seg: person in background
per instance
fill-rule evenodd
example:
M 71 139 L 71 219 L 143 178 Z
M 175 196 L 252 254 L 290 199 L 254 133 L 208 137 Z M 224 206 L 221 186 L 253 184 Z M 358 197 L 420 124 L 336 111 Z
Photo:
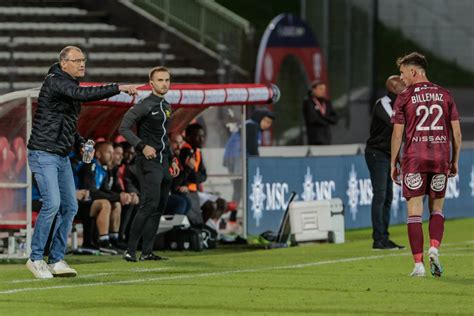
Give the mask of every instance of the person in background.
M 119 253 L 118 242 L 122 205 L 129 205 L 132 201 L 131 195 L 118 189 L 114 191 L 114 179 L 110 172 L 113 162 L 113 146 L 109 141 L 96 144 L 95 160 L 90 164 L 85 165 L 80 169 L 79 176 L 83 185 L 83 189 L 89 190 L 92 202 L 99 200 L 106 204 L 110 209 L 108 221 L 105 219 L 99 223 L 99 216 L 97 219 L 97 226 L 99 237 L 99 250 L 107 252 L 111 249 Z M 94 218 L 94 213 L 90 215 Z
M 371 209 L 373 249 L 403 249 L 404 247 L 397 244 L 389 239 L 389 234 L 390 214 L 393 195 L 393 186 L 390 174 L 390 155 L 391 137 L 393 129 L 393 125 L 390 121 L 392 114 L 393 105 L 397 96 L 406 88 L 399 76 L 394 75 L 389 77 L 386 81 L 387 95 L 377 101 L 373 109 L 371 125 L 370 126 L 370 136 L 367 142 L 365 152 L 365 158 L 370 174 L 373 190 L 373 195 Z
M 245 122 L 246 132 L 246 156 L 259 156 L 259 145 L 261 144 L 262 136 L 262 132 L 268 129 L 272 126 L 275 117 L 274 113 L 264 108 L 258 109 L 252 114 L 250 119 Z M 231 134 L 225 146 L 223 164 L 229 171 L 231 175 L 242 175 L 242 163 L 241 140 L 241 131 L 239 130 Z M 234 179 L 232 181 L 234 190 L 232 199 L 238 204 L 241 199 L 242 179 Z
M 337 115 L 333 109 L 331 101 L 327 97 L 327 87 L 325 83 L 321 81 L 314 81 L 312 84 L 307 96 L 303 102 L 303 116 L 305 121 L 308 144 L 311 145 L 330 145 L 332 141 L 331 130 L 331 125 L 335 125 L 338 119 Z

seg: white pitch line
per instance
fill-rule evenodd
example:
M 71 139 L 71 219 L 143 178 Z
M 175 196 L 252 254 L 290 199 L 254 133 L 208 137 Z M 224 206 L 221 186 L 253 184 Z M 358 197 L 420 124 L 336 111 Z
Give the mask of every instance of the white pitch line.
M 223 275 L 243 273 L 249 273 L 273 270 L 290 269 L 300 268 L 323 265 L 341 263 L 358 261 L 379 259 L 397 256 L 400 256 L 410 254 L 407 252 L 400 252 L 393 254 L 350 258 L 306 263 L 293 265 L 258 268 L 251 269 L 231 270 L 218 272 L 204 273 L 159 277 L 144 279 L 124 280 L 114 281 L 79 284 L 61 285 L 38 288 L 23 288 L 0 291 L 0 295 L 20 293 L 21 292 L 31 292 L 55 289 L 61 289 L 85 287 L 102 286 L 139 283 L 146 282 L 186 279 Z M 455 250 L 463 249 L 461 247 Z M 449 253 L 443 255 L 449 256 Z M 161 270 L 165 268 L 157 268 Z M 466 241 L 469 243 L 472 241 Z M 138 271 L 140 270 L 136 269 L 134 270 Z M 450 245 L 455 245 L 454 243 Z
M 38 288 L 23 288 L 0 291 L 0 295 L 12 294 L 24 292 L 32 292 L 56 289 L 62 289 L 101 286 L 141 283 L 146 282 L 160 281 L 173 280 L 188 279 L 224 275 L 243 273 L 249 273 L 273 270 L 290 269 L 324 265 L 330 264 L 352 262 L 364 260 L 370 260 L 406 255 L 408 254 L 405 252 L 403 253 L 373 256 L 360 257 L 314 262 L 293 265 L 259 268 L 223 271 L 219 272 L 201 273 L 193 274 L 147 278 L 128 280 L 123 280 L 106 282 L 102 282 L 79 284 L 61 285 Z
M 134 268 L 130 270 L 112 270 L 116 272 L 104 272 L 92 274 L 81 274 L 76 278 L 90 278 L 100 276 L 106 276 L 115 275 L 121 273 L 131 273 L 129 272 L 136 273 L 152 272 L 159 271 L 168 270 L 171 268 L 163 267 L 161 268 Z M 3 282 L 5 283 L 19 283 L 38 282 L 42 282 L 50 280 L 48 279 L 17 279 L 13 280 Z

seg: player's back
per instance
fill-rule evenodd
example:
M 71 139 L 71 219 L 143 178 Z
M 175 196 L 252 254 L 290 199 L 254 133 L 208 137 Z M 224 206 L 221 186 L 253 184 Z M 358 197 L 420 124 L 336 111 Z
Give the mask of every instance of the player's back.
M 424 172 L 447 173 L 449 168 L 450 156 L 451 121 L 458 120 L 459 118 L 456 106 L 449 92 L 445 89 L 432 83 L 426 82 L 415 84 L 409 87 L 399 95 L 394 106 L 393 123 L 405 124 L 405 144 L 403 152 L 402 169 L 404 173 L 419 172 Z

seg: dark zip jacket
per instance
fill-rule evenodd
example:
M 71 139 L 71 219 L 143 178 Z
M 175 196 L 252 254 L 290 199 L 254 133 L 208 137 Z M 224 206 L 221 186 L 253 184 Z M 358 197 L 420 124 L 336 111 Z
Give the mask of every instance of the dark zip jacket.
M 156 151 L 157 159 L 161 164 L 165 158 L 171 161 L 172 155 L 170 151 L 169 140 L 167 132 L 167 127 L 171 113 L 171 106 L 166 100 L 152 93 L 128 110 L 124 116 L 119 129 L 120 134 L 137 150 L 137 154 L 143 156 L 142 151 L 145 145 L 153 147 Z M 137 128 L 137 135 L 132 131 L 132 127 L 136 124 Z
M 77 123 L 81 108 L 81 102 L 86 102 L 104 99 L 120 93 L 118 85 L 114 84 L 100 86 L 84 87 L 79 86 L 79 81 L 60 69 L 59 63 L 55 63 L 50 69 L 44 81 L 39 94 L 37 107 L 33 122 L 31 134 L 28 145 L 28 149 L 45 151 L 63 156 L 67 156 L 74 147 L 79 148 L 85 141 L 77 131 Z
M 393 128 L 393 124 L 391 122 L 392 109 L 397 95 L 388 92 L 388 95 L 378 100 L 375 105 L 373 110 L 370 131 L 370 135 L 366 145 L 366 151 L 377 151 L 385 154 L 390 158 L 391 148 L 391 140 Z

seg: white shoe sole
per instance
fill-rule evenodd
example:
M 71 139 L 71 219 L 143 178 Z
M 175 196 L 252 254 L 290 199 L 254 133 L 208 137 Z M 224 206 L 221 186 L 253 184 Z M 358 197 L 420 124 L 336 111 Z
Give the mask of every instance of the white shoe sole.
M 435 277 L 440 277 L 442 276 L 443 270 L 438 258 L 437 259 L 437 255 L 434 254 L 430 254 L 429 257 L 430 262 L 430 266 L 431 274 Z
M 29 259 L 28 262 L 27 261 L 26 266 L 31 273 L 38 279 L 50 279 L 54 277 L 51 273 L 47 274 L 48 273 L 42 274 L 38 273 L 38 272 L 35 268 L 33 264 Z

